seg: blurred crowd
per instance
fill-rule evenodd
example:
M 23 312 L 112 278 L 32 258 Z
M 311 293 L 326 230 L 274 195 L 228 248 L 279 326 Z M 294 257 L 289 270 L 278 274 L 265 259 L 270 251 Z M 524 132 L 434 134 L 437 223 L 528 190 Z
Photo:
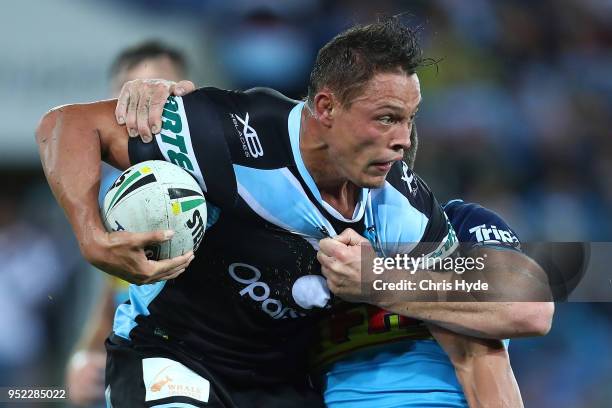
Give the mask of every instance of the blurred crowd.
M 172 12 L 201 25 L 202 46 L 208 50 L 205 62 L 191 57 L 195 72 L 201 63 L 218 73 L 219 83 L 195 76 L 197 84 L 243 89 L 253 86 L 271 86 L 297 99 L 305 96 L 309 70 L 319 47 L 335 34 L 354 23 L 370 21 L 378 16 L 403 13 L 407 23 L 419 27 L 424 51 L 430 63 L 419 71 L 423 100 L 417 119 L 420 139 L 416 168 L 442 202 L 456 197 L 478 202 L 501 213 L 523 241 L 612 241 L 612 6 L 610 2 L 594 0 L 414 1 L 389 0 L 369 1 L 177 0 L 172 3 Z M 62 385 L 64 364 L 102 278 L 80 259 L 78 247 L 59 208 L 55 204 L 35 162 L 30 168 L 0 167 L 0 174 L 7 184 L 0 196 L 0 325 L 0 385 Z M 612 343 L 612 308 L 606 304 L 572 303 L 558 305 L 552 332 L 544 338 L 511 341 L 513 366 L 528 407 L 608 408 L 612 403 L 612 358 L 606 348 Z M 127 12 L 141 14 L 169 12 L 167 1 L 131 1 Z M 101 2 L 110 10 L 124 8 L 121 1 Z M 134 44 L 126 37 L 125 46 Z

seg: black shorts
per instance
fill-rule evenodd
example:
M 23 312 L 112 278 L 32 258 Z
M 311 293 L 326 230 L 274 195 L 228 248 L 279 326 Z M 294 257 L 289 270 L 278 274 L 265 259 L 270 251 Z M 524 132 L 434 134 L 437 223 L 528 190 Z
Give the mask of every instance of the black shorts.
M 160 407 L 169 408 L 211 407 L 228 408 L 292 408 L 297 407 L 312 408 L 325 407 L 320 393 L 307 386 L 290 384 L 276 384 L 272 386 L 262 386 L 254 387 L 247 384 L 233 384 L 210 371 L 200 363 L 159 347 L 145 346 L 136 346 L 123 338 L 112 335 L 106 341 L 107 356 L 106 375 L 106 390 L 107 406 L 114 408 Z

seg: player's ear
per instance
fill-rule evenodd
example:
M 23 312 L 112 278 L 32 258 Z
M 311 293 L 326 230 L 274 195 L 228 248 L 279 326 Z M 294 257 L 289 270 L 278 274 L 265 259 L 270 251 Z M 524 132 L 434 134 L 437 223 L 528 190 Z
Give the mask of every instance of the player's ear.
M 334 113 L 334 109 L 335 99 L 332 93 L 328 89 L 323 89 L 316 94 L 314 98 L 313 114 L 319 121 L 323 125 L 327 127 L 331 127 L 333 122 Z

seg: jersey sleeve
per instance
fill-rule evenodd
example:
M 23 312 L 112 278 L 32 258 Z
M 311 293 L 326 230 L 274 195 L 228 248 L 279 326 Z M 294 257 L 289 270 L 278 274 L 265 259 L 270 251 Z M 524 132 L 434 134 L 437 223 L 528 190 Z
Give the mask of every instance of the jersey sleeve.
M 517 235 L 505 221 L 505 220 L 496 213 L 475 203 L 467 203 L 460 200 L 452 200 L 445 205 L 444 209 L 457 234 L 459 240 L 465 250 L 469 250 L 476 246 L 481 246 L 494 247 L 502 249 L 508 249 L 520 251 L 520 241 Z
M 231 136 L 226 122 L 231 121 L 231 113 L 242 111 L 241 101 L 244 97 L 244 93 L 208 88 L 202 88 L 183 97 L 170 96 L 165 104 L 162 115 L 162 131 L 154 137 L 154 142 L 145 144 L 138 137 L 129 140 L 129 150 L 130 162 L 133 164 L 147 160 L 164 160 L 175 164 L 186 170 L 196 179 L 211 202 L 224 209 L 234 205 L 236 198 L 236 182 L 233 169 L 233 163 L 228 140 Z

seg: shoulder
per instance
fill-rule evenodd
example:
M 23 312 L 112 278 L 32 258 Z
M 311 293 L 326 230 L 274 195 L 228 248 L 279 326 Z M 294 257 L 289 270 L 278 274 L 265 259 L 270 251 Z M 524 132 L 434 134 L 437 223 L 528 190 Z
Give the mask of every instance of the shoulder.
M 230 162 L 236 165 L 266 169 L 286 166 L 289 158 L 288 123 L 289 113 L 299 102 L 288 98 L 279 92 L 269 88 L 254 88 L 246 91 L 226 90 L 207 86 L 181 98 L 176 98 L 180 105 L 184 105 L 185 116 L 189 123 L 189 128 L 192 138 L 210 145 L 214 139 L 222 140 L 231 158 Z M 197 151 L 204 152 L 204 146 Z
M 492 210 L 475 203 L 457 199 L 450 201 L 443 206 L 444 210 L 457 233 L 460 242 L 470 242 L 481 245 L 498 246 L 517 248 L 521 245 L 516 233 L 504 219 L 499 214 Z
M 256 87 L 248 90 L 243 93 L 251 98 L 270 103 L 276 104 L 280 106 L 291 107 L 295 106 L 299 101 L 294 100 L 286 96 L 280 92 L 271 88 L 263 87 Z
M 261 87 L 253 88 L 245 91 L 233 90 L 228 90 L 211 87 L 205 87 L 199 89 L 192 93 L 182 98 L 188 103 L 210 103 L 218 110 L 230 110 L 239 113 L 244 113 L 251 111 L 250 116 L 259 116 L 258 114 L 268 113 L 277 114 L 279 112 L 290 111 L 299 101 L 292 100 L 274 89 Z
M 387 222 L 393 222 L 401 232 L 386 237 L 396 236 L 404 242 L 421 242 L 413 251 L 421 253 L 433 253 L 443 248 L 450 251 L 454 250 L 456 243 L 455 234 L 435 196 L 425 182 L 403 162 L 396 162 L 387 176 L 384 187 L 373 192 L 373 205 L 378 207 L 382 205 L 383 210 L 378 212 L 386 214 L 385 218 Z M 410 236 L 409 231 L 418 230 L 418 234 Z
M 429 216 L 433 208 L 439 207 L 432 192 L 424 180 L 419 177 L 405 162 L 401 161 L 394 164 L 389 173 L 386 179 L 390 186 L 403 195 L 410 205 L 418 210 L 425 215 Z

